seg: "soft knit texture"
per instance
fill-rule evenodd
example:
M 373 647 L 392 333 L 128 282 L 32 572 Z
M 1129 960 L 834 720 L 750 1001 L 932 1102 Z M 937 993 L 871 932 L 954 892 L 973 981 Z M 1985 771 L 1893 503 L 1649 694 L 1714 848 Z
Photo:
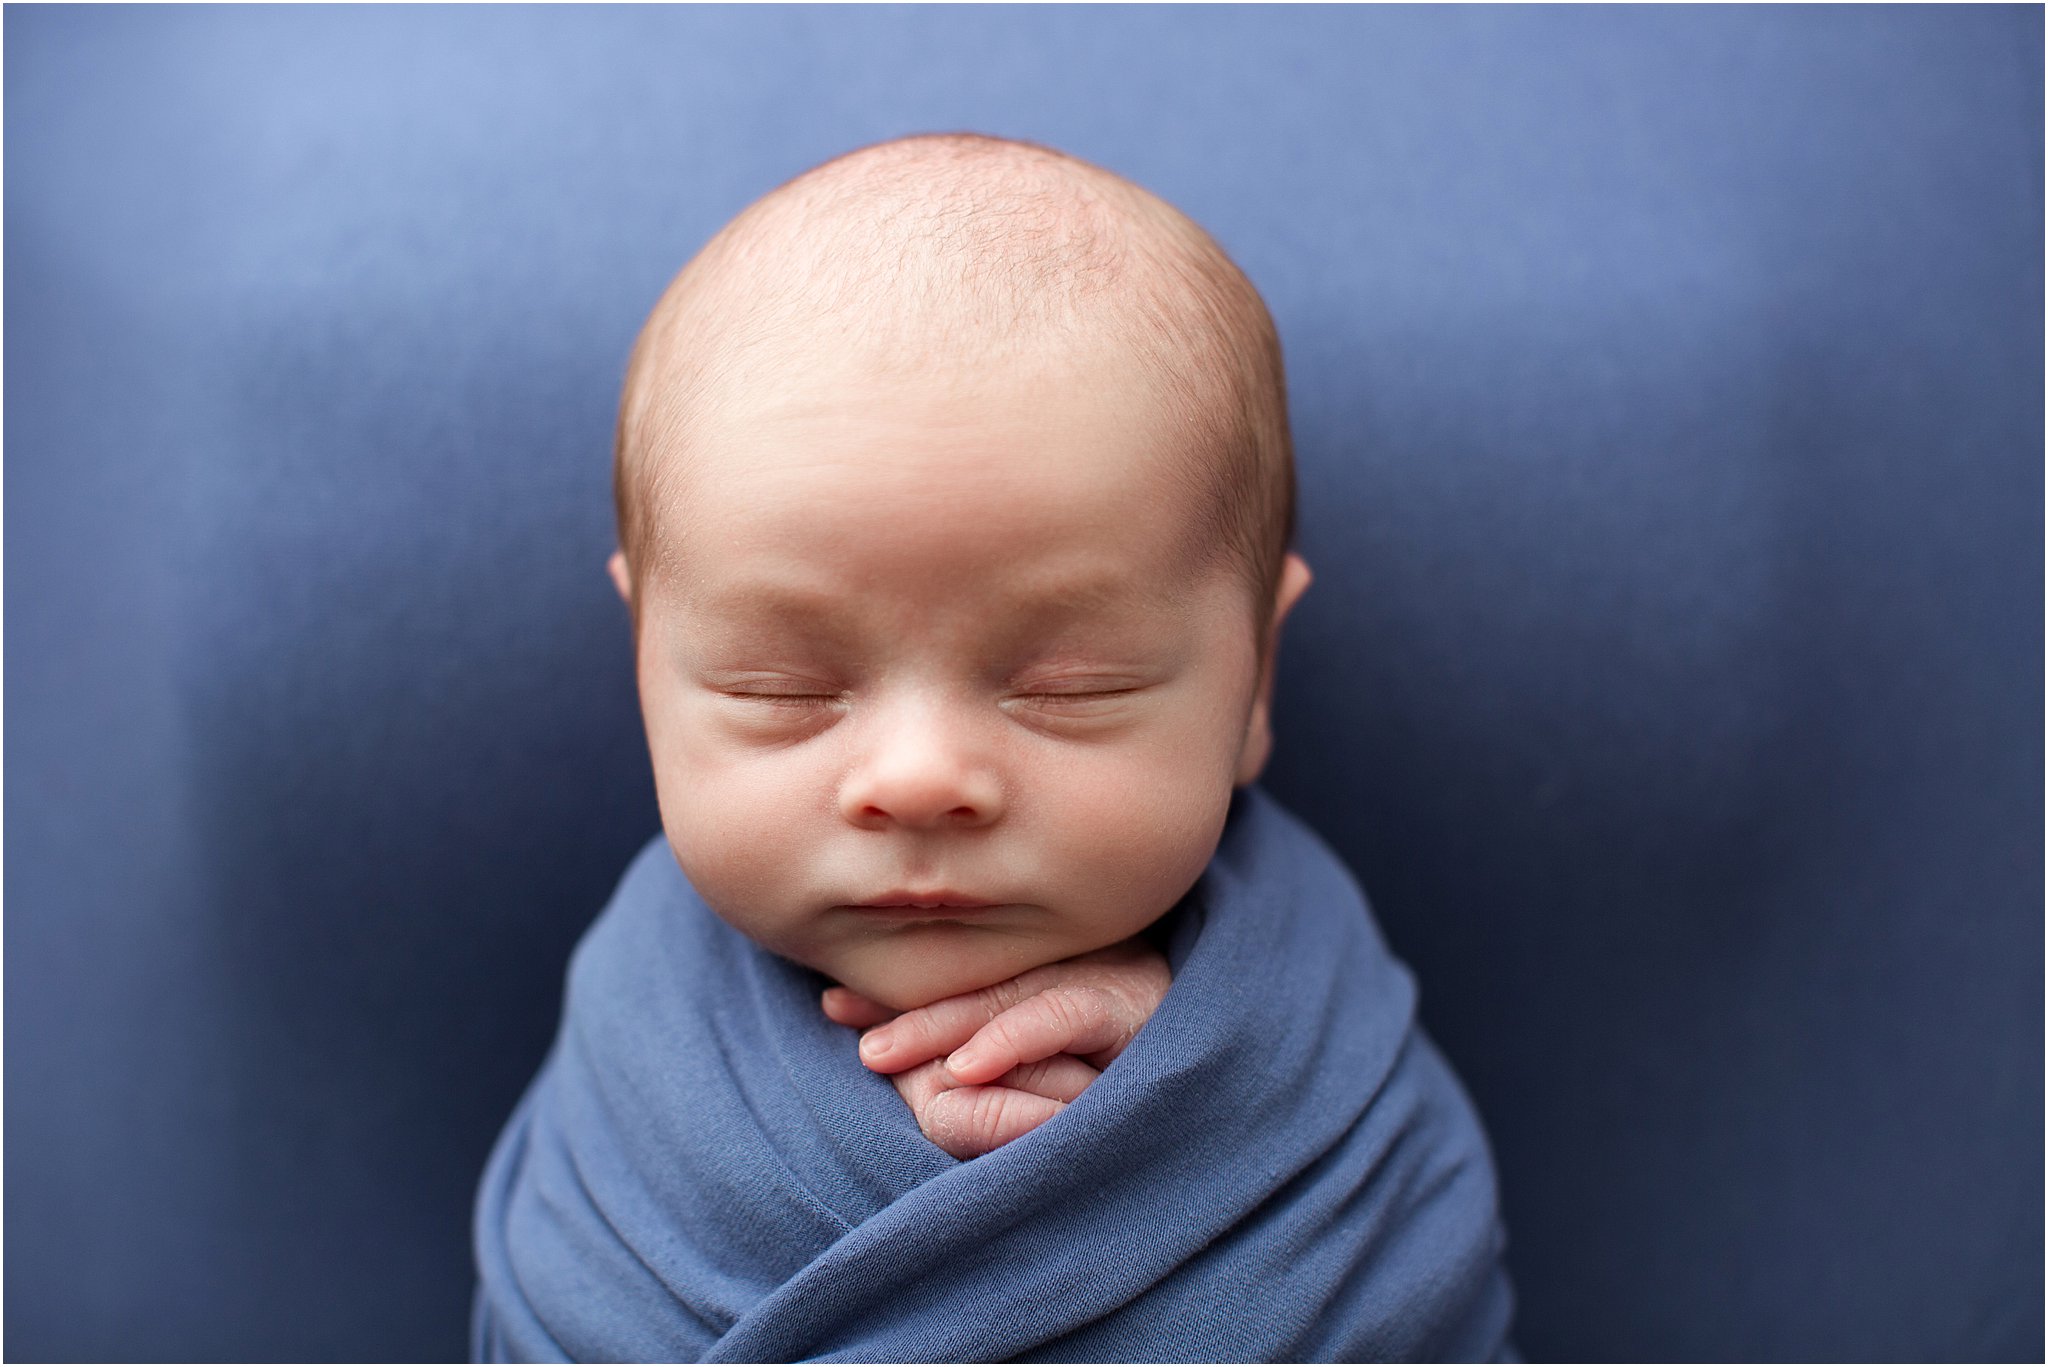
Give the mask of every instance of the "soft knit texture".
M 1388 952 L 1353 880 L 1319 838 L 1256 787 L 1237 793 L 1219 850 L 1171 924 L 1172 989 L 1123 1055 L 1059 1116 L 990 1155 L 960 1163 L 926 1141 L 890 1083 L 859 1064 L 854 1031 L 829 1023 L 817 1005 L 824 978 L 762 950 L 717 919 L 689 887 L 663 838 L 648 843 L 573 956 L 560 1035 L 491 1154 L 478 1200 L 473 1355 L 482 1360 L 1485 1360 L 1507 1357 L 1511 1303 L 1493 1167 L 1471 1104 L 1415 1020 L 1413 978 Z

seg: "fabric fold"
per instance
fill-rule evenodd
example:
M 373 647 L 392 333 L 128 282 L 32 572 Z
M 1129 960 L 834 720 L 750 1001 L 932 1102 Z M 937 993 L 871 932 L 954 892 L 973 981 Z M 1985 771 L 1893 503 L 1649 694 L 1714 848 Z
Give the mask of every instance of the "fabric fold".
M 1259 789 L 1238 792 L 1217 855 L 1173 917 L 1171 991 L 1125 1053 L 1063 1113 L 1013 1144 L 963 1164 L 927 1142 L 890 1084 L 858 1063 L 855 1033 L 827 1022 L 816 1005 L 822 979 L 747 942 L 702 905 L 660 837 L 642 851 L 572 958 L 560 1035 L 493 1151 L 478 1199 L 473 1354 L 483 1360 L 932 1361 L 1013 1360 L 1489 1360 L 1506 1355 L 1511 1306 L 1493 1167 L 1471 1103 L 1415 1020 L 1415 982 L 1387 950 L 1353 879 L 1320 839 Z

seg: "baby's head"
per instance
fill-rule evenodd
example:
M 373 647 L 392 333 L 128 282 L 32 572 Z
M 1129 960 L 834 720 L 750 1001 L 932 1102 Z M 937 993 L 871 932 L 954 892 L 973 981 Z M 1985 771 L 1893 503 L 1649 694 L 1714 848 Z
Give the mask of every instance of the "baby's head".
M 961 135 L 904 139 L 848 154 L 781 187 L 736 217 L 674 280 L 640 335 L 622 397 L 616 471 L 621 547 L 610 568 L 633 613 L 639 686 L 664 828 L 681 867 L 713 910 L 759 943 L 890 1006 L 907 1009 L 1131 937 L 1175 905 L 1215 852 L 1233 788 L 1255 778 L 1270 748 L 1271 669 L 1281 621 L 1310 578 L 1288 547 L 1294 486 L 1278 343 L 1263 303 L 1221 250 L 1177 210 L 1103 170 L 1033 145 Z M 861 907 L 903 901 L 989 904 Z

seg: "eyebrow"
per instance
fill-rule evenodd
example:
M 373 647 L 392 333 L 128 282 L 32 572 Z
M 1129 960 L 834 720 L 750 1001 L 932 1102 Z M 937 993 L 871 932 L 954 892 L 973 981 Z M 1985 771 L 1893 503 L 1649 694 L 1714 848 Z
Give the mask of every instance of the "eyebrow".
M 1053 583 L 1008 596 L 994 611 L 1030 626 L 1121 612 L 1172 613 L 1178 605 L 1165 594 L 1135 592 L 1130 585 L 1113 580 L 1089 579 Z M 729 591 L 692 599 L 692 607 L 711 616 L 732 620 L 767 615 L 829 628 L 843 620 L 846 605 L 859 597 L 768 582 L 744 583 Z

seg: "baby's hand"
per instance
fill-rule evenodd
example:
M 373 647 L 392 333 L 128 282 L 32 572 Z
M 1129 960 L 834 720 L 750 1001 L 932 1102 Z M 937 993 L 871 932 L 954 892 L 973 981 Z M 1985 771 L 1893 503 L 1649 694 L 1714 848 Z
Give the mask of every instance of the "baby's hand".
M 1098 1070 L 1072 1056 L 1061 1055 L 1011 1070 L 994 1085 L 961 1086 L 946 1070 L 944 1059 L 933 1059 L 891 1076 L 890 1081 L 916 1117 L 921 1131 L 929 1140 L 956 1159 L 966 1160 L 978 1157 L 1034 1129 L 1073 1101 L 1100 1074 Z
M 826 1015 L 838 1023 L 868 1030 L 861 1043 L 861 1058 L 870 1068 L 890 1076 L 931 1140 L 958 1158 L 978 1156 L 1022 1135 L 1057 1113 L 1119 1055 L 1154 1012 L 1171 983 L 1165 958 L 1137 939 L 1028 971 L 1002 984 L 936 1002 L 898 1016 L 847 988 L 828 988 L 822 1001 Z

